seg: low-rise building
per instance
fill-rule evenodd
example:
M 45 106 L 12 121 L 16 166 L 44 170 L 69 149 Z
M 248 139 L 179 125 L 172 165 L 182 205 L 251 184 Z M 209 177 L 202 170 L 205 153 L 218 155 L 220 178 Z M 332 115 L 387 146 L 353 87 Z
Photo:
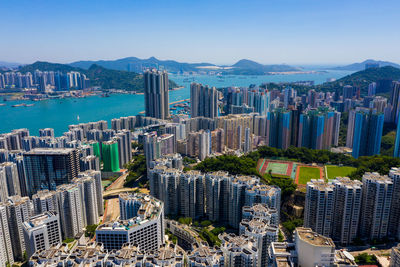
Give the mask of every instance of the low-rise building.
M 46 212 L 32 217 L 27 221 L 23 223 L 24 231 L 24 236 L 27 254 L 29 258 L 37 251 L 47 250 L 51 247 L 61 243 L 61 229 L 59 219 L 59 215 L 54 212 Z
M 148 195 L 140 194 L 135 194 L 134 197 L 136 201 L 141 202 L 134 210 L 133 217 L 128 220 L 124 220 L 116 221 L 100 225 L 96 231 L 96 241 L 102 243 L 106 250 L 120 249 L 124 244 L 136 245 L 142 251 L 149 251 L 159 249 L 164 243 L 164 211 L 162 202 Z
M 299 227 L 295 229 L 295 244 L 298 257 L 298 262 L 299 266 L 333 266 L 335 259 L 335 245 L 332 240 L 332 239 L 316 233 L 309 228 Z

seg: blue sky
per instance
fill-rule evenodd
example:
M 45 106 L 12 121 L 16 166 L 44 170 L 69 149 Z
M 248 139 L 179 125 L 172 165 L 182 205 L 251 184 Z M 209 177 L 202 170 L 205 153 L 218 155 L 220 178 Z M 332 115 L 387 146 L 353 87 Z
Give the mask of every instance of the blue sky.
M 399 16 L 400 0 L 250 0 L 213 0 L 183 0 L 179 1 L 167 0 L 78 0 L 62 1 L 26 0 L 16 1 L 0 0 L 0 20 L 1 24 L 0 51 L 0 61 L 30 63 L 39 60 L 57 62 L 69 62 L 80 60 L 114 59 L 131 56 L 146 58 L 153 56 L 162 59 L 170 59 L 189 62 L 208 62 L 220 64 L 230 64 L 242 58 L 249 58 L 265 64 L 281 63 L 296 64 L 336 64 L 358 62 L 369 58 L 392 61 L 400 63 L 400 21 Z

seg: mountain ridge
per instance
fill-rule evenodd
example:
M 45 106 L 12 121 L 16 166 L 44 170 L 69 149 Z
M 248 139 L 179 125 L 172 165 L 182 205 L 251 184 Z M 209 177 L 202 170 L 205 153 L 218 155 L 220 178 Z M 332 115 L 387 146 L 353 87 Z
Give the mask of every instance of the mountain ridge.
M 154 57 L 151 57 L 147 59 L 140 59 L 136 57 L 127 57 L 122 59 L 110 60 L 84 61 L 78 61 L 68 64 L 71 66 L 87 69 L 92 64 L 96 64 L 111 69 L 140 72 L 145 68 L 157 68 L 161 67 L 169 72 L 175 73 L 182 72 L 199 72 L 201 66 L 203 70 L 210 66 L 209 70 L 218 71 L 224 74 L 262 75 L 272 72 L 298 71 L 302 69 L 284 64 L 276 64 L 266 65 L 247 59 L 242 59 L 232 65 L 218 65 L 211 63 L 201 62 L 203 63 L 190 63 L 180 62 L 173 60 L 160 60 Z
M 349 64 L 350 65 L 340 66 L 333 69 L 338 70 L 343 70 L 360 71 L 365 69 L 365 65 L 368 64 L 379 64 L 380 67 L 391 66 L 396 68 L 400 68 L 400 65 L 396 63 L 387 61 L 376 60 L 372 59 L 367 59 L 362 62 Z

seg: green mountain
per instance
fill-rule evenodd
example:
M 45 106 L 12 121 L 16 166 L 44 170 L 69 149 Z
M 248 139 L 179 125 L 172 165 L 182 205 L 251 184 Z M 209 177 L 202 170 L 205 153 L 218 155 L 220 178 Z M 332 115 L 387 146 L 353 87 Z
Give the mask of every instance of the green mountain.
M 360 88 L 362 96 L 368 94 L 368 85 L 373 82 L 376 82 L 380 80 L 388 80 L 386 79 L 395 80 L 400 80 L 400 69 L 390 66 L 385 67 L 368 69 L 353 73 L 333 82 L 325 83 L 316 87 L 322 91 L 334 91 L 338 88 L 342 88 L 342 86 L 346 85 L 350 85 L 355 86 Z
M 140 74 L 133 72 L 114 70 L 105 68 L 101 66 L 95 64 L 91 65 L 88 69 L 85 69 L 64 64 L 53 63 L 45 62 L 39 62 L 39 61 L 32 64 L 21 67 L 19 71 L 23 73 L 28 72 L 34 72 L 35 70 L 48 71 L 56 71 L 65 72 L 76 71 L 85 74 L 90 80 L 92 86 L 99 86 L 104 89 L 120 89 L 124 90 L 131 91 L 143 92 L 144 89 L 143 78 L 142 74 Z M 170 88 L 173 88 L 179 86 L 171 80 L 169 82 Z
M 134 57 L 128 57 L 123 59 L 111 60 L 87 61 L 79 61 L 68 64 L 73 67 L 77 67 L 87 69 L 94 64 L 110 69 L 118 70 L 131 71 L 140 73 L 147 68 L 162 68 L 172 73 L 185 72 L 197 72 L 200 70 L 199 66 L 203 70 L 207 70 L 207 67 L 210 67 L 209 70 L 215 70 L 215 67 L 222 67 L 217 70 L 224 74 L 258 75 L 260 75 L 270 72 L 297 71 L 301 69 L 284 64 L 280 65 L 264 65 L 247 59 L 243 59 L 230 66 L 220 66 L 210 63 L 184 63 L 171 60 L 160 60 L 154 57 L 151 57 L 147 59 L 141 59 Z
M 369 59 L 359 63 L 355 63 L 345 66 L 337 67 L 334 69 L 341 70 L 360 71 L 365 69 L 365 65 L 368 64 L 379 64 L 380 67 L 390 66 L 398 68 L 400 68 L 400 65 L 392 62 L 384 61 L 379 61 L 371 59 Z

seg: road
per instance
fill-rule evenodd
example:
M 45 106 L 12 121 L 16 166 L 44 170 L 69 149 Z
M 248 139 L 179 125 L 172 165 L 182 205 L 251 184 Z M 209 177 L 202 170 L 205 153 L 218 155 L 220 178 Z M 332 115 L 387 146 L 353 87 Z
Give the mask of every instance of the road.
M 120 216 L 119 203 L 118 198 L 114 198 L 114 199 L 105 200 L 105 209 L 103 217 L 102 222 L 103 223 L 115 220 Z M 107 195 L 108 192 L 113 192 L 114 190 L 118 190 L 122 189 L 126 178 L 128 174 L 128 172 L 119 177 L 110 185 L 109 185 L 103 193 L 103 196 Z
M 111 184 L 109 185 L 103 193 L 103 197 L 106 197 L 124 192 L 131 192 L 135 191 L 139 188 L 141 193 L 149 194 L 148 190 L 144 188 L 140 188 L 136 187 L 132 188 L 124 188 L 124 184 L 125 180 L 128 175 L 128 171 L 127 173 L 122 175 L 118 178 Z M 118 198 L 113 198 L 105 200 L 105 209 L 102 221 L 102 223 L 113 221 L 117 219 L 120 215 L 119 202 Z M 142 180 L 143 176 L 136 181 L 138 184 Z

